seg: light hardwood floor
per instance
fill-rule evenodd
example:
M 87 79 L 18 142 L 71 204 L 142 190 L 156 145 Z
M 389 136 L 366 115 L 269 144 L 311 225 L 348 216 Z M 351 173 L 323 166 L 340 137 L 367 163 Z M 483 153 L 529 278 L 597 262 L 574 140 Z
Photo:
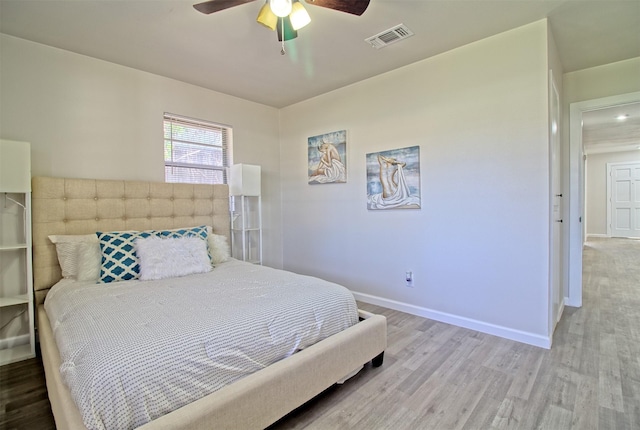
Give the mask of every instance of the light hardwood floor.
M 640 430 L 640 241 L 617 239 L 603 239 L 589 242 L 585 248 L 583 308 L 566 308 L 556 330 L 552 350 L 546 350 L 367 304 L 360 304 L 364 309 L 386 315 L 388 319 L 388 345 L 383 366 L 377 369 L 367 365 L 363 371 L 343 385 L 334 387 L 272 426 L 269 430 L 294 429 L 548 429 L 621 429 Z M 48 406 L 43 398 L 44 386 L 40 361 L 36 359 L 0 368 L 0 429 L 53 429 Z
M 342 386 L 334 388 L 273 426 L 270 430 L 291 429 L 519 429 L 640 430 L 640 241 L 619 239 L 593 240 L 584 249 L 583 308 L 565 308 L 563 316 L 556 329 L 552 349 L 547 350 L 362 303 L 364 309 L 386 315 L 388 319 L 388 345 L 383 366 L 378 368 L 369 367 Z

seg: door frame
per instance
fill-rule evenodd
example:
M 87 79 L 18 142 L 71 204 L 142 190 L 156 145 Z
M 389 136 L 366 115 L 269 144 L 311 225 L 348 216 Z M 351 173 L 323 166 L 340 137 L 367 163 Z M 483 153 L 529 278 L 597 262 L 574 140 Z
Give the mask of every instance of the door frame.
M 612 179 L 612 173 L 613 169 L 622 166 L 632 165 L 633 166 L 640 166 L 640 161 L 630 161 L 628 162 L 617 162 L 607 163 L 607 177 L 606 192 L 607 216 L 606 220 L 607 226 L 607 237 L 613 237 L 612 232 L 612 227 L 613 207 L 612 203 L 613 189 L 612 189 L 614 182 Z
M 640 102 L 640 91 L 625 94 L 572 103 L 570 104 L 569 137 L 569 210 L 567 218 L 569 233 L 569 280 L 565 300 L 567 306 L 582 307 L 582 265 L 583 247 L 585 236 L 583 220 L 585 216 L 584 194 L 585 190 L 584 165 L 584 155 L 582 139 L 582 116 L 584 112 L 602 109 L 619 105 Z
M 549 229 L 550 250 L 549 271 L 549 319 L 548 324 L 549 336 L 552 340 L 555 328 L 562 315 L 564 307 L 563 274 L 563 269 L 564 258 L 562 254 L 563 222 L 563 215 L 562 164 L 562 143 L 560 138 L 561 114 L 560 96 L 557 87 L 553 70 L 549 69 L 549 148 L 550 170 L 549 193 L 550 202 L 549 211 L 550 224 Z M 559 205 L 559 212 L 553 210 Z

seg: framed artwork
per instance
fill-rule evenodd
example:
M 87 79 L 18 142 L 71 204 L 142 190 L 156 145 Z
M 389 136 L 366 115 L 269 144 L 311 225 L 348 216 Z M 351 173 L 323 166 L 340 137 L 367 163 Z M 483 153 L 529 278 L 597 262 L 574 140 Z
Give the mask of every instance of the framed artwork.
M 309 184 L 346 183 L 347 168 L 346 157 L 346 130 L 342 130 L 308 138 L 308 170 Z
M 367 174 L 367 207 L 371 210 L 394 209 L 421 209 L 420 186 L 420 161 L 419 146 L 404 148 L 366 154 Z

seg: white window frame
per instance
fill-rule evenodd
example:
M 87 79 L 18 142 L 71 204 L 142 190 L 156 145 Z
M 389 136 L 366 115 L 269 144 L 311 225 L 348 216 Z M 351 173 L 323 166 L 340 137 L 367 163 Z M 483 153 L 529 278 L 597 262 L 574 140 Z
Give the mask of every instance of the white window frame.
M 168 167 L 186 168 L 190 169 L 216 171 L 222 172 L 223 184 L 228 184 L 228 169 L 232 164 L 231 148 L 232 136 L 232 127 L 216 123 L 173 114 L 165 112 L 163 118 L 163 152 L 165 148 L 166 141 L 185 143 L 192 145 L 213 146 L 197 142 L 173 139 L 173 132 L 168 139 L 164 134 L 164 130 L 167 123 L 171 125 L 179 125 L 192 128 L 210 130 L 222 133 L 222 141 L 223 165 L 220 166 L 207 164 L 201 164 L 180 162 L 171 160 L 164 160 L 165 170 L 165 182 L 171 182 L 167 176 L 166 169 Z M 201 183 L 199 182 L 185 182 L 188 183 Z

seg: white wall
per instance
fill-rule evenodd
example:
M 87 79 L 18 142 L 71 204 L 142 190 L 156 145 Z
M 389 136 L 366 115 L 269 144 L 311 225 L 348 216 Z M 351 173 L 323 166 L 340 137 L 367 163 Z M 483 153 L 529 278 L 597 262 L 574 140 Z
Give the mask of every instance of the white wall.
M 640 57 L 569 73 L 564 75 L 564 90 L 568 118 L 568 105 L 575 102 L 590 100 L 616 95 L 640 91 Z
M 599 236 L 607 236 L 607 163 L 640 162 L 640 151 L 630 151 L 610 153 L 593 154 L 587 155 L 586 170 L 586 227 L 588 235 Z
M 234 163 L 261 164 L 263 187 L 264 254 L 266 264 L 282 267 L 281 214 L 279 179 L 279 149 L 278 110 L 273 108 L 218 93 L 174 80 L 5 35 L 0 35 L 0 132 L 2 138 L 32 142 L 32 174 L 63 177 L 164 181 L 162 113 L 168 112 L 233 126 Z
M 478 42 L 283 109 L 281 113 L 281 151 L 283 206 L 284 268 L 320 276 L 343 284 L 357 292 L 360 299 L 543 346 L 548 341 L 549 169 L 547 114 L 547 21 L 540 21 Z M 365 154 L 415 145 L 420 145 L 422 210 L 367 211 Z M 347 184 L 307 185 L 307 137 L 343 129 L 348 131 L 348 180 Z M 404 287 L 405 270 L 414 271 L 415 288 Z
M 4 35 L 0 35 L 1 137 L 33 142 L 34 175 L 162 180 L 161 117 L 164 111 L 225 123 L 234 126 L 234 161 L 263 165 L 263 177 L 266 263 L 339 281 L 357 292 L 362 299 L 535 344 L 548 343 L 549 183 L 547 111 L 547 68 L 560 66 L 548 40 L 546 21 L 539 21 L 298 104 L 281 111 L 165 78 Z M 421 152 L 422 210 L 366 211 L 365 157 L 367 153 L 420 144 Z M 307 185 L 307 136 L 348 129 L 348 184 Z M 404 271 L 414 271 L 415 288 L 404 287 Z

